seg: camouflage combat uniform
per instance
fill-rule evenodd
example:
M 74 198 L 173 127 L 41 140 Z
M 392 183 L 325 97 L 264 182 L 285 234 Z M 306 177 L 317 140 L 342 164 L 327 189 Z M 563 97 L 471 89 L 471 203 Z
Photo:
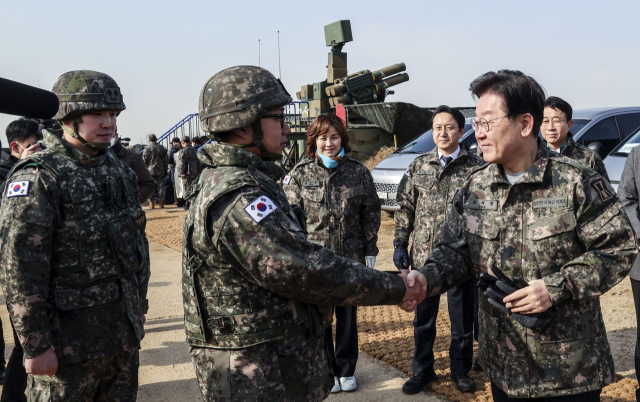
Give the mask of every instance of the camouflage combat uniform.
M 534 332 L 522 326 L 488 303 L 487 297 L 481 294 L 479 356 L 480 363 L 491 380 L 512 398 L 551 397 L 583 393 L 600 389 L 612 382 L 615 377 L 613 360 L 602 317 L 599 297 L 618 283 L 627 275 L 637 254 L 634 234 L 624 210 L 609 183 L 590 168 L 552 152 L 540 141 L 536 160 L 522 178 L 511 187 L 506 179 L 501 166 L 492 164 L 475 172 L 454 198 L 452 211 L 446 220 L 439 244 L 421 270 L 428 280 L 428 296 L 441 293 L 479 271 L 485 272 L 493 263 L 510 277 L 519 276 L 528 281 L 543 278 L 559 316 L 542 332 Z
M 398 304 L 406 292 L 402 279 L 394 275 L 369 269 L 363 265 L 335 254 L 317 244 L 309 243 L 294 211 L 276 180 L 283 176 L 283 170 L 272 162 L 266 162 L 242 148 L 220 144 L 206 146 L 200 156 L 206 167 L 195 186 L 195 195 L 184 225 L 185 233 L 183 247 L 183 292 L 185 312 L 185 328 L 201 390 L 205 401 L 319 401 L 326 397 L 334 383 L 325 354 L 323 334 L 329 324 L 332 305 L 363 305 Z
M 164 203 L 165 197 L 165 177 L 168 171 L 168 153 L 165 147 L 162 145 L 152 142 L 143 150 L 143 159 L 151 175 L 154 179 L 156 184 L 156 192 L 151 200 L 156 199 L 158 203 Z
M 394 215 L 396 226 L 394 238 L 408 242 L 411 237 L 410 264 L 413 269 L 421 268 L 439 241 L 443 224 L 450 211 L 451 201 L 454 195 L 473 171 L 483 166 L 485 162 L 463 148 L 455 159 L 451 160 L 447 166 L 443 168 L 440 162 L 438 148 L 416 158 L 402 178 L 398 189 L 397 200 L 400 208 Z M 448 291 L 448 307 L 451 326 L 450 365 L 452 371 L 468 373 L 471 368 L 473 354 L 475 279 L 468 279 Z M 414 350 L 412 369 L 414 373 L 432 372 L 435 359 L 433 348 L 436 338 L 436 320 L 439 308 L 440 294 L 424 299 L 416 308 L 414 322 Z
M 368 168 L 360 161 L 344 156 L 336 168 L 328 169 L 316 157 L 312 159 L 307 157 L 297 164 L 283 182 L 284 190 L 291 205 L 296 205 L 307 213 L 306 225 L 309 242 L 316 243 L 340 255 L 365 264 L 365 256 L 378 256 L 377 240 L 381 219 L 381 206 Z M 353 377 L 358 358 L 357 306 L 340 306 L 335 309 L 336 321 L 336 344 L 334 349 L 332 328 L 326 329 L 325 338 L 328 354 L 335 376 L 340 377 Z
M 609 178 L 603 162 L 601 158 L 596 152 L 581 144 L 575 142 L 571 133 L 568 132 L 567 141 L 562 149 L 559 153 L 568 158 L 577 161 L 594 170 L 609 181 Z
M 103 149 L 95 158 L 85 155 L 54 133 L 44 131 L 45 150 L 18 162 L 8 180 L 0 212 L 0 225 L 3 234 L 0 260 L 2 285 L 9 311 L 27 358 L 36 357 L 53 346 L 60 366 L 55 376 L 29 376 L 28 394 L 31 400 L 91 400 L 98 382 L 120 370 L 119 382 L 100 391 L 111 400 L 134 400 L 137 391 L 138 351 L 144 332 L 142 316 L 147 310 L 146 294 L 150 273 L 144 242 L 145 215 L 139 206 L 136 175 L 112 152 Z
M 180 164 L 179 170 L 180 175 L 186 175 L 182 179 L 184 191 L 187 192 L 193 181 L 198 177 L 199 173 L 199 168 L 200 164 L 197 155 L 197 151 L 190 143 L 179 151 L 179 156 L 178 156 Z
M 307 157 L 297 164 L 282 184 L 290 204 L 298 206 L 308 213 L 306 222 L 309 241 L 327 248 L 338 254 L 365 264 L 365 256 L 378 256 L 377 240 L 381 219 L 380 202 L 376 192 L 371 174 L 364 164 L 346 155 L 336 168 L 329 170 L 319 163 L 317 158 L 311 159 Z

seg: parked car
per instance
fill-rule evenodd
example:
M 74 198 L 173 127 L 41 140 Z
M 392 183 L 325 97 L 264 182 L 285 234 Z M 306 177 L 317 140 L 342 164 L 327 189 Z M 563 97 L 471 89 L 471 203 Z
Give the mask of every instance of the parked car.
M 615 108 L 580 109 L 573 112 L 573 125 L 571 129 L 575 141 L 591 148 L 597 149 L 603 159 L 613 151 L 640 126 L 640 107 L 621 107 Z M 397 188 L 404 173 L 414 159 L 421 154 L 431 151 L 435 146 L 432 137 L 432 132 L 430 130 L 409 142 L 379 163 L 372 172 L 373 179 L 384 210 L 394 211 L 399 209 L 396 199 Z M 466 119 L 465 133 L 461 142 L 471 149 L 476 147 L 475 131 L 470 126 L 470 119 Z M 605 163 L 609 175 L 614 185 L 614 176 L 618 183 L 623 168 L 620 168 L 620 174 L 612 176 L 609 166 Z M 611 169 L 615 169 L 612 164 Z M 613 187 L 617 188 L 617 184 Z
M 615 148 L 603 161 L 612 185 L 616 191 L 620 182 L 623 170 L 628 156 L 631 150 L 632 149 L 640 144 L 640 128 L 638 128 Z

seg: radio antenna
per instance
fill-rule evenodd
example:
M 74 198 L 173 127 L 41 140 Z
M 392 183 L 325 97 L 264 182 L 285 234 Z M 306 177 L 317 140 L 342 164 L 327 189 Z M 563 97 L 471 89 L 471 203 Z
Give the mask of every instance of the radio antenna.
M 261 63 L 260 44 L 261 46 L 260 40 L 259 38 L 259 66 L 261 66 L 260 62 Z
M 279 73 L 280 77 L 279 77 L 281 80 L 281 73 L 280 56 L 280 51 L 279 34 L 279 29 L 278 31 L 278 49 L 279 65 Z

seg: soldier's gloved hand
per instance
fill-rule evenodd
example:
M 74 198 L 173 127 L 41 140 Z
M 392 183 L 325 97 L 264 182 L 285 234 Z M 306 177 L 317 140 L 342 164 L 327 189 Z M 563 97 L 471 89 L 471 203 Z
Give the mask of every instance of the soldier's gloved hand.
M 367 256 L 365 257 L 366 261 L 368 267 L 373 269 L 375 267 L 376 257 L 377 256 Z
M 394 263 L 398 270 L 409 269 L 409 263 L 408 244 L 405 240 L 395 239 L 393 243 L 395 249 L 394 253 L 393 258 Z
M 516 277 L 512 280 L 505 275 L 496 267 L 492 265 L 491 270 L 496 276 L 496 278 L 488 274 L 482 273 L 478 283 L 479 288 L 484 289 L 484 295 L 488 297 L 489 303 L 503 312 L 522 325 L 536 332 L 544 330 L 549 323 L 557 316 L 557 311 L 554 306 L 541 313 L 528 314 L 514 313 L 506 306 L 503 300 L 506 296 L 515 292 L 519 289 L 529 286 L 525 281 L 518 277 Z

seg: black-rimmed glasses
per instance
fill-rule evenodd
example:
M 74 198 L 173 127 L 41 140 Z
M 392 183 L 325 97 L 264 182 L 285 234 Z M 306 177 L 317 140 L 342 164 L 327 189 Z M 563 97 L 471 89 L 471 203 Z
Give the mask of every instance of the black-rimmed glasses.
M 283 128 L 284 128 L 285 119 L 285 115 L 283 114 L 266 114 L 261 117 L 268 118 L 268 117 L 275 118 L 279 118 L 280 120 L 280 127 Z

